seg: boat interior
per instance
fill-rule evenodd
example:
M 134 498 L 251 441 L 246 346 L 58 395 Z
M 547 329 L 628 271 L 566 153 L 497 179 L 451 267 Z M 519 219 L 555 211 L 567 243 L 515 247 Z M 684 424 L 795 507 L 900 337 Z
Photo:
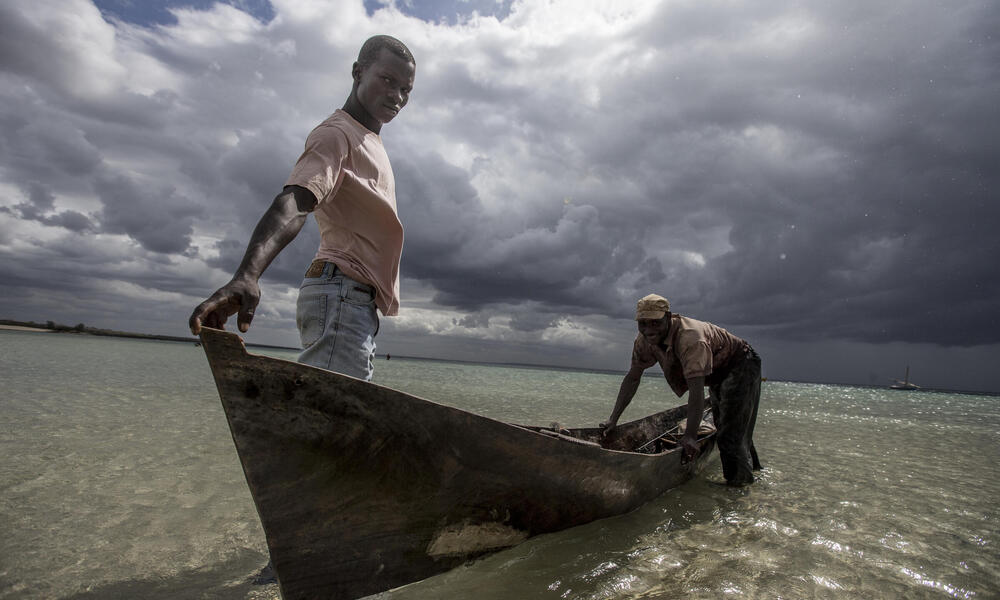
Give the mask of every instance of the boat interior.
M 595 446 L 605 449 L 653 455 L 671 451 L 679 448 L 681 438 L 685 435 L 686 423 L 686 412 L 675 409 L 637 421 L 621 425 L 609 435 L 604 435 L 600 428 L 566 428 L 554 421 L 549 427 L 534 426 L 521 426 L 527 429 L 569 442 Z M 706 411 L 698 431 L 698 440 L 712 436 L 716 431 L 710 410 Z

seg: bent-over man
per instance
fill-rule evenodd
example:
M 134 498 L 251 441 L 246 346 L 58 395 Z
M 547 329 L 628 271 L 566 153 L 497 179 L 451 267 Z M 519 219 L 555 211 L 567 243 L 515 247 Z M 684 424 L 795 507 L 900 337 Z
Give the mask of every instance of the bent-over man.
M 688 393 L 688 417 L 681 445 L 685 459 L 692 460 L 699 454 L 697 434 L 704 408 L 704 386 L 711 389 L 713 418 L 717 429 L 717 443 L 721 458 L 724 476 L 729 485 L 744 485 L 754 482 L 752 471 L 761 469 L 752 438 L 759 404 L 761 375 L 761 359 L 747 342 L 716 325 L 671 313 L 668 299 L 651 293 L 638 301 L 635 317 L 639 332 L 634 343 L 630 368 L 621 385 L 614 409 L 608 421 L 600 425 L 606 433 L 611 431 L 634 396 L 644 371 L 655 364 L 659 364 L 671 389 L 679 396 Z

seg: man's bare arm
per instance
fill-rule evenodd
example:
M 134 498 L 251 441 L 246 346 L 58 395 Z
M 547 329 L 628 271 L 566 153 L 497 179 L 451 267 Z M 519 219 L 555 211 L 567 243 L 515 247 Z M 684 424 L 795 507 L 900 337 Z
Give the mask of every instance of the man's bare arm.
M 687 420 L 685 433 L 681 440 L 684 456 L 688 461 L 696 457 L 700 451 L 697 440 L 697 433 L 700 426 L 704 409 L 704 376 L 687 378 L 688 391 Z
M 195 308 L 189 320 L 189 326 L 193 334 L 198 335 L 202 325 L 222 329 L 229 316 L 238 312 L 237 322 L 240 332 L 248 330 L 260 298 L 258 280 L 274 259 L 300 232 L 309 213 L 315 208 L 317 201 L 313 192 L 298 186 L 287 186 L 275 198 L 254 229 L 243 258 L 232 279 Z
M 641 380 L 643 369 L 632 366 L 625 376 L 620 387 L 615 406 L 609 418 L 606 422 L 600 424 L 600 427 L 607 433 L 614 429 L 621 415 L 633 399 Z

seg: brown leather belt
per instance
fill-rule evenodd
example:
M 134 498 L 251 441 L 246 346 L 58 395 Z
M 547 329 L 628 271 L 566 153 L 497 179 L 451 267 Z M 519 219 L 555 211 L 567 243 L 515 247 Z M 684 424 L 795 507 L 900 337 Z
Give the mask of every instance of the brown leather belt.
M 318 259 L 312 261 L 310 265 L 305 274 L 305 277 L 314 278 L 322 276 L 325 266 L 328 261 Z
M 323 275 L 326 265 L 330 264 L 333 268 L 330 276 L 340 275 L 347 278 L 354 283 L 355 287 L 359 286 L 363 286 L 362 290 L 374 294 L 376 289 L 370 284 L 351 278 L 333 262 L 320 259 L 317 259 L 312 261 L 305 274 L 305 278 L 317 278 Z

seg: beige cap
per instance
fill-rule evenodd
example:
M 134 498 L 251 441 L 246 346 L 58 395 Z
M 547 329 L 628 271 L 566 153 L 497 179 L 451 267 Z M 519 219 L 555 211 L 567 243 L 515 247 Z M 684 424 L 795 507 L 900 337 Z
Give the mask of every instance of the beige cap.
M 650 294 L 638 300 L 635 320 L 646 319 L 662 319 L 670 309 L 669 301 L 665 298 L 656 294 Z

